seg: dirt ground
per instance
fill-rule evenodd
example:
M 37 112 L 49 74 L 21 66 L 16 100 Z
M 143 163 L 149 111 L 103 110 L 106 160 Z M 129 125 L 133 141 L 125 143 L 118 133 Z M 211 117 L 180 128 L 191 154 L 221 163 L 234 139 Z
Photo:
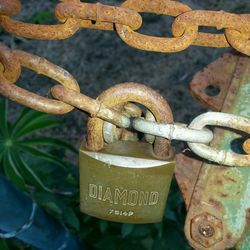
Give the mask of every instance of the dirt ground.
M 145 84 L 160 92 L 169 102 L 174 114 L 175 121 L 188 123 L 196 116 L 205 111 L 190 95 L 188 89 L 189 83 L 195 73 L 224 53 L 227 49 L 219 49 L 198 47 L 192 46 L 188 49 L 182 52 L 169 54 L 144 52 L 130 47 L 123 42 L 115 32 L 95 30 L 80 29 L 73 37 L 62 41 L 38 41 L 25 39 L 11 36 L 7 34 L 1 35 L 1 39 L 10 47 L 24 50 L 44 57 L 67 70 L 78 80 L 83 93 L 95 98 L 104 90 L 117 83 L 128 82 L 136 82 Z M 87 114 L 76 110 L 62 117 L 66 122 L 66 125 L 54 132 L 59 137 L 66 139 L 77 147 L 85 133 Z M 249 13 L 250 9 L 249 0 L 193 0 L 185 1 L 181 1 L 186 3 L 194 9 L 201 9 L 222 10 L 240 13 Z M 151 14 L 143 14 L 144 23 L 140 32 L 160 36 L 170 36 L 170 24 L 173 19 L 165 16 L 159 16 Z M 18 84 L 41 95 L 47 95 L 50 88 L 54 83 L 46 78 L 24 69 Z M 16 18 L 20 20 L 28 20 L 41 12 L 50 10 L 52 13 L 54 7 L 58 1 L 54 0 L 22 0 L 22 11 Z M 122 1 L 103 0 L 99 2 L 106 4 L 119 5 Z M 20 107 L 19 105 L 11 104 L 12 110 L 11 114 L 16 114 Z M 181 148 L 182 144 L 177 142 L 177 147 Z

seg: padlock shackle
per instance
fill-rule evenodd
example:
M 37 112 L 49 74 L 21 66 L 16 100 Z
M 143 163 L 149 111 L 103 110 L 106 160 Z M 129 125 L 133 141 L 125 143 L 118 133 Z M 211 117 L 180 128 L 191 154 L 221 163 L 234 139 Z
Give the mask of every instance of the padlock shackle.
M 113 108 L 124 103 L 130 102 L 134 102 L 143 105 L 152 112 L 157 122 L 164 123 L 173 123 L 173 115 L 170 107 L 166 100 L 158 93 L 152 89 L 144 85 L 136 83 L 121 83 L 123 84 L 118 84 L 108 89 L 101 94 L 97 99 L 102 103 L 109 107 Z M 104 121 L 98 118 L 89 118 L 87 126 L 87 142 L 86 146 L 89 150 L 96 151 L 101 150 L 104 146 L 103 129 Z M 163 159 L 169 157 L 170 153 L 170 141 L 166 139 L 160 137 L 156 137 L 154 148 L 154 152 L 157 157 Z

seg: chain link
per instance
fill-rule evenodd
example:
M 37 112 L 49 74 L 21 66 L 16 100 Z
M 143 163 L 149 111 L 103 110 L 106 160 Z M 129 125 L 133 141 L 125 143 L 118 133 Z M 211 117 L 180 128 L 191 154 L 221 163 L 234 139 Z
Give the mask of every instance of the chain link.
M 193 120 L 189 126 L 189 128 L 197 129 L 201 129 L 208 125 L 217 126 L 228 127 L 226 128 L 234 129 L 239 131 L 243 131 L 248 134 L 250 134 L 250 119 L 243 117 L 231 114 L 218 112 L 208 112 L 197 117 Z M 193 152 L 203 158 L 216 163 L 220 164 L 235 167 L 233 166 L 244 167 L 249 167 L 250 159 L 250 155 L 238 154 L 233 152 L 222 150 L 216 149 L 204 144 L 193 143 L 189 142 L 188 145 Z
M 225 113 L 217 112 L 207 112 L 197 117 L 193 120 L 189 126 L 182 124 L 163 124 L 144 120 L 140 118 L 134 119 L 132 125 L 134 129 L 138 131 L 156 136 L 160 136 L 172 140 L 179 140 L 188 142 L 188 145 L 192 151 L 199 156 L 210 161 L 220 164 L 229 166 L 248 167 L 250 160 L 250 155 L 238 154 L 228 151 L 216 149 L 206 145 L 212 141 L 213 137 L 213 132 L 204 128 L 208 125 L 217 126 L 221 126 L 241 131 L 250 134 L 250 119 L 243 117 Z M 244 146 L 246 153 L 249 153 L 249 140 L 245 141 Z
M 245 38 L 249 39 L 250 31 L 250 15 L 238 15 L 221 11 L 208 11 L 198 10 L 184 13 L 178 16 L 173 23 L 172 29 L 174 36 L 178 37 L 185 32 L 186 28 L 193 24 L 197 28 L 202 26 L 206 26 L 215 27 L 219 30 L 224 29 L 226 30 L 225 34 L 198 33 L 198 37 L 194 43 L 196 45 L 202 46 L 217 47 L 227 47 L 233 42 L 240 38 L 240 43 L 242 43 Z M 239 45 L 234 43 L 238 50 L 245 54 L 250 55 L 250 51 L 243 46 L 239 47 Z M 250 41 L 246 42 L 250 45 Z M 228 39 L 228 35 L 231 37 Z
M 143 133 L 166 138 L 170 140 L 179 140 L 188 142 L 201 143 L 206 144 L 212 141 L 213 137 L 213 132 L 207 129 L 193 129 L 186 126 L 188 125 L 179 123 L 169 124 L 157 123 L 154 121 L 148 121 L 141 118 L 137 118 L 133 120 L 133 124 L 132 125 L 134 129 Z
M 97 29 L 97 27 L 104 30 L 114 30 L 114 23 L 121 24 L 129 27 L 133 30 L 139 29 L 142 23 L 142 19 L 140 15 L 135 11 L 131 9 L 120 7 L 109 6 L 98 3 L 94 4 L 86 3 L 63 2 L 58 4 L 55 9 L 55 15 L 60 22 L 65 22 L 68 18 L 72 18 L 81 20 L 80 26 L 86 28 L 93 28 Z
M 17 14 L 20 10 L 20 2 L 16 0 L 0 0 L 0 26 L 6 31 L 14 35 L 32 39 L 49 40 L 56 40 L 65 39 L 75 34 L 80 27 L 87 28 L 107 30 L 116 30 L 121 39 L 129 45 L 142 50 L 160 52 L 177 52 L 185 49 L 192 45 L 215 47 L 227 47 L 231 46 L 242 53 L 250 56 L 250 14 L 241 14 L 241 15 L 220 11 L 193 10 L 188 6 L 180 2 L 169 0 L 127 0 L 120 7 L 104 5 L 99 3 L 84 3 L 79 0 L 65 0 L 55 6 L 55 15 L 62 24 L 52 25 L 29 24 L 11 18 L 10 16 Z M 161 14 L 176 17 L 172 26 L 173 38 L 167 38 L 151 36 L 140 34 L 134 31 L 140 28 L 142 24 L 141 12 L 148 13 Z M 199 27 L 208 26 L 226 30 L 224 34 L 215 34 L 199 32 Z
M 4 44 L 0 43 L 0 62 L 2 66 L 2 71 L 4 76 L 9 83 L 15 83 L 18 79 L 21 73 L 21 68 L 19 63 L 17 63 L 17 59 L 16 58 L 8 47 L 7 48 Z

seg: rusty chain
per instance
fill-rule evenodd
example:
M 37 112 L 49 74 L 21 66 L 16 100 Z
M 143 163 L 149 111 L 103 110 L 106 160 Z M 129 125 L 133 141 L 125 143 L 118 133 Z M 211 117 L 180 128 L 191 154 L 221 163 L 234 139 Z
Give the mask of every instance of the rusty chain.
M 25 23 L 11 18 L 10 17 L 19 13 L 21 6 L 19 0 L 0 0 L 0 27 L 11 34 L 32 39 L 51 40 L 56 40 L 65 39 L 75 34 L 81 27 L 86 28 L 109 30 L 116 30 L 121 39 L 129 45 L 142 50 L 160 52 L 175 52 L 183 50 L 192 45 L 215 47 L 232 47 L 244 54 L 250 56 L 250 14 L 241 14 L 241 15 L 220 11 L 193 10 L 188 6 L 180 2 L 168 0 L 127 0 L 119 7 L 105 5 L 98 3 L 85 3 L 78 0 L 64 0 L 56 5 L 54 12 L 56 17 L 61 24 L 51 25 L 45 25 Z M 175 17 L 172 27 L 173 38 L 158 37 L 145 35 L 135 32 L 142 26 L 142 16 L 138 13 L 150 13 L 166 15 Z M 224 34 L 216 34 L 199 32 L 199 28 L 204 26 L 214 27 L 219 30 L 224 29 Z
M 211 113 L 204 114 L 198 117 L 187 127 L 186 125 L 173 123 L 169 124 L 164 124 L 156 123 L 153 117 L 148 121 L 140 119 L 135 119 L 132 124 L 129 116 L 141 116 L 142 114 L 139 108 L 131 104 L 126 104 L 127 115 L 122 113 L 118 110 L 111 108 L 105 103 L 98 99 L 93 99 L 81 93 L 79 85 L 72 75 L 68 72 L 60 67 L 51 63 L 44 58 L 30 54 L 26 52 L 18 50 L 11 50 L 0 42 L 0 93 L 12 100 L 39 111 L 54 114 L 63 114 L 72 111 L 75 107 L 88 113 L 93 117 L 97 117 L 120 127 L 121 128 L 128 128 L 132 125 L 134 129 L 138 131 L 163 138 L 187 141 L 189 146 L 195 153 L 204 158 L 230 166 L 235 165 L 237 161 L 243 164 L 238 166 L 247 166 L 249 162 L 249 139 L 244 144 L 244 149 L 248 155 L 237 155 L 227 152 L 216 151 L 216 149 L 211 148 L 206 145 L 213 139 L 213 132 L 204 128 L 207 124 L 212 125 L 220 125 L 236 129 L 240 129 L 249 134 L 250 132 L 250 120 L 245 118 L 233 116 L 234 115 L 219 113 Z M 51 94 L 56 99 L 51 99 L 43 97 L 15 85 L 21 73 L 21 67 L 27 68 L 51 78 L 62 85 L 56 85 L 51 88 Z M 145 86 L 133 83 L 132 86 L 137 86 L 136 94 L 144 93 L 137 100 L 151 99 L 152 91 Z M 116 89 L 116 100 L 118 95 L 122 97 L 135 94 L 129 87 L 130 85 L 126 84 Z M 104 128 L 104 135 L 110 129 Z M 156 99 L 160 101 L 159 96 Z M 112 135 L 112 132 L 107 133 Z
M 61 24 L 53 25 L 42 25 L 26 23 L 10 18 L 20 12 L 21 6 L 19 0 L 0 0 L 0 27 L 11 34 L 33 39 L 50 40 L 57 40 L 69 38 L 82 27 L 107 30 L 116 30 L 121 39 L 131 46 L 142 50 L 160 52 L 175 52 L 183 50 L 193 45 L 216 47 L 227 47 L 231 46 L 250 57 L 250 14 L 238 15 L 221 11 L 211 11 L 193 10 L 183 3 L 169 0 L 127 0 L 119 7 L 105 5 L 98 3 L 94 4 L 84 3 L 79 0 L 64 0 L 55 6 L 55 16 Z M 97 99 L 93 99 L 81 93 L 77 81 L 65 70 L 49 62 L 45 59 L 19 50 L 11 50 L 0 42 L 0 93 L 14 101 L 39 111 L 55 114 L 62 114 L 72 111 L 75 107 L 88 113 L 93 117 L 97 117 L 123 128 L 128 128 L 131 124 L 129 117 L 115 109 L 108 107 Z M 187 141 L 192 150 L 204 158 L 212 160 L 207 156 L 214 150 L 205 145 L 211 141 L 213 133 L 194 123 L 187 127 L 177 124 L 157 124 L 154 120 L 150 122 L 144 120 L 133 121 L 134 128 L 147 134 L 146 138 L 152 140 L 156 136 Z M 21 67 L 25 67 L 51 78 L 62 84 L 51 87 L 51 94 L 55 99 L 46 98 L 19 87 L 15 84 L 21 74 Z M 176 17 L 172 26 L 173 38 L 154 37 L 135 32 L 142 26 L 141 12 L 160 14 Z M 210 26 L 219 29 L 225 29 L 225 34 L 199 33 L 200 26 Z M 219 152 L 217 162 L 229 165 L 235 164 L 235 159 L 232 163 L 230 158 L 233 154 L 229 153 L 225 158 L 226 152 Z M 249 154 L 249 140 L 246 140 L 243 146 L 246 153 Z M 248 124 L 244 131 L 250 133 Z M 248 162 L 248 155 L 244 159 Z

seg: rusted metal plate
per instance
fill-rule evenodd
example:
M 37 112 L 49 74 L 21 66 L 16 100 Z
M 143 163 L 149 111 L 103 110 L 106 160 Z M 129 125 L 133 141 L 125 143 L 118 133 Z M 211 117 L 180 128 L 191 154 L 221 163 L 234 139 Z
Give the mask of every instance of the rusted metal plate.
M 196 160 L 194 155 L 189 151 L 185 152 L 176 156 L 175 176 L 177 181 L 186 205 L 187 210 L 188 209 L 190 202 L 200 170 L 202 165 L 202 161 L 200 160 Z
M 200 162 L 192 158 L 186 159 L 189 156 L 179 155 L 177 161 L 176 173 L 177 180 L 184 195 L 187 206 L 189 209 L 186 221 L 185 230 L 186 236 L 192 246 L 196 249 L 202 250 L 207 249 L 214 250 L 227 249 L 235 246 L 240 240 L 247 230 L 250 204 L 250 168 L 233 168 L 206 163 L 200 164 Z M 233 113 L 250 118 L 250 58 L 244 57 L 226 55 L 204 71 L 209 75 L 214 74 L 216 76 L 205 76 L 203 72 L 203 79 L 202 86 L 206 86 L 207 80 L 211 85 L 210 79 L 218 79 L 217 73 L 222 78 L 224 73 L 229 72 L 224 77 L 230 82 L 226 83 L 225 80 L 222 85 L 227 86 L 228 92 L 224 86 L 224 93 L 210 99 L 204 98 L 204 91 L 199 97 L 199 92 L 203 88 L 194 89 L 198 86 L 192 82 L 191 86 L 191 90 L 210 107 L 215 108 L 224 112 Z M 216 137 L 210 145 L 222 149 L 230 150 L 234 144 L 241 136 L 230 131 L 215 129 Z M 247 233 L 245 237 L 238 245 L 238 249 L 244 250 L 249 249 L 249 237 Z M 183 176 L 179 172 L 185 170 Z M 215 71 L 210 70 L 216 66 Z M 224 101 L 218 100 L 223 98 L 224 94 Z
M 235 69 L 239 59 L 239 56 L 227 53 L 220 58 L 214 62 L 210 64 L 203 70 L 197 73 L 194 77 L 190 85 L 191 90 L 191 94 L 197 99 L 204 105 L 209 108 L 215 111 L 220 111 L 223 105 L 226 95 L 234 74 Z M 212 96 L 206 93 L 207 89 L 211 86 L 216 88 L 220 91 L 218 95 Z

